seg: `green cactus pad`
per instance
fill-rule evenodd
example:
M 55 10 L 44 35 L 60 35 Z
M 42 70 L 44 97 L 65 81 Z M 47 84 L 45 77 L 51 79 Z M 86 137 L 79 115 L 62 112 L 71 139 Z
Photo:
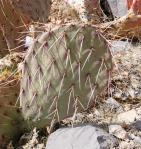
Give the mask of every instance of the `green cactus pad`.
M 21 86 L 20 100 L 23 113 L 25 119 L 29 119 L 34 121 L 39 120 L 46 120 L 46 123 L 50 123 L 53 118 L 59 121 L 66 117 L 71 116 L 78 111 L 85 110 L 91 106 L 95 99 L 97 95 L 101 94 L 102 90 L 107 86 L 109 77 L 112 67 L 112 63 L 111 56 L 108 45 L 106 41 L 103 36 L 99 33 L 95 27 L 90 25 L 72 25 L 68 24 L 53 28 L 51 31 L 43 33 L 36 38 L 34 44 L 30 48 L 23 63 Z

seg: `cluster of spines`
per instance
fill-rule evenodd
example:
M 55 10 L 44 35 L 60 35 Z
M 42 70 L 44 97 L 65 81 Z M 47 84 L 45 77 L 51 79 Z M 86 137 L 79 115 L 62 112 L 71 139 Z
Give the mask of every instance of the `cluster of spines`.
M 100 93 L 106 85 L 108 81 L 109 75 L 109 71 L 111 71 L 112 65 L 110 52 L 107 43 L 103 37 L 97 32 L 95 28 L 89 25 L 67 25 L 61 26 L 59 28 L 43 34 L 36 39 L 33 45 L 29 50 L 24 62 L 23 71 L 23 78 L 21 82 L 21 104 L 25 118 L 35 120 L 40 119 L 48 118 L 47 122 L 50 122 L 50 118 L 56 117 L 60 120 L 67 116 L 71 115 L 77 111 L 87 109 L 91 104 L 96 95 Z
M 23 51 L 24 49 L 24 41 L 27 34 L 29 25 L 32 21 L 36 21 L 47 22 L 50 8 L 51 2 L 50 0 L 28 0 L 30 1 L 25 0 L 21 1 L 14 0 L 4 0 L 0 1 L 0 58 L 4 57 L 7 54 L 17 51 Z M 3 80 L 0 80 L 0 118 L 1 119 L 0 126 L 0 148 L 5 148 L 5 147 L 10 140 L 14 141 L 17 136 L 17 135 L 21 135 L 21 134 L 24 129 L 24 127 L 27 128 L 26 122 L 25 122 L 22 114 L 18 104 L 16 105 L 18 101 L 18 95 L 20 91 L 19 80 L 19 78 L 16 78 L 12 79 L 12 77 L 15 73 L 15 66 L 11 65 L 10 68 L 14 69 L 14 71 L 10 77 L 9 76 Z M 17 63 L 16 66 L 17 68 Z

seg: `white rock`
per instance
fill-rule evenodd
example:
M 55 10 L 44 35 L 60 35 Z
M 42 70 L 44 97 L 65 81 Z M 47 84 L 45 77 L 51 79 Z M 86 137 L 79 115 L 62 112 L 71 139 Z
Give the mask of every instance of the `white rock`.
M 27 48 L 31 46 L 32 45 L 34 41 L 32 37 L 28 36 L 26 36 L 25 41 L 25 47 L 27 47 Z
M 85 125 L 87 126 L 80 126 L 72 128 L 73 127 L 66 128 L 62 128 L 58 130 L 50 135 L 47 142 L 46 149 L 100 149 L 105 148 L 103 149 L 108 149 L 117 145 L 118 144 L 117 140 L 106 132 L 101 129 L 90 125 Z
M 82 0 L 76 0 L 78 1 L 74 0 L 65 0 L 65 2 L 69 4 L 69 5 L 77 8 L 79 6 L 83 6 L 84 1 Z
M 127 138 L 127 132 L 119 125 L 110 125 L 109 128 L 109 133 L 115 136 L 120 139 L 124 139 L 123 140 Z
M 122 141 L 120 144 L 119 149 L 132 149 L 136 146 L 135 145 L 133 141 L 126 140 L 128 141 Z
M 138 116 L 136 110 L 132 109 L 132 110 L 122 113 L 121 113 L 117 116 L 118 122 L 132 123 L 136 120 L 137 116 Z

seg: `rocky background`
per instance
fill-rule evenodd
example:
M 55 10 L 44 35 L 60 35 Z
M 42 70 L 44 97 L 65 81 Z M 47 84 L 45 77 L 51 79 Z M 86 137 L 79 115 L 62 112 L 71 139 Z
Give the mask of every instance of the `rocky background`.
M 139 23 L 132 21 L 140 19 L 140 16 L 130 11 L 129 13 L 122 17 L 114 19 L 112 11 L 104 12 L 109 9 L 109 5 L 104 5 L 101 1 L 103 9 L 95 2 L 95 8 L 91 16 L 90 24 L 94 24 L 103 34 L 108 42 L 109 42 L 112 55 L 113 68 L 107 89 L 98 96 L 92 108 L 87 111 L 77 113 L 74 117 L 70 117 L 63 120 L 55 125 L 51 131 L 48 126 L 40 130 L 36 128 L 26 129 L 15 137 L 15 140 L 11 140 L 7 146 L 1 148 L 14 149 L 63 149 L 65 145 L 67 149 L 82 149 L 82 145 L 86 149 L 141 149 L 141 45 L 140 41 L 141 27 Z M 1 112 L 8 108 L 17 107 L 16 112 L 19 113 L 19 118 L 22 119 L 21 113 L 19 112 L 19 96 L 21 73 L 21 63 L 24 59 L 27 48 L 32 42 L 33 32 L 31 31 L 23 40 L 24 44 L 26 42 L 26 46 L 24 45 L 24 48 L 10 52 L 6 51 L 6 52 L 0 51 L 1 55 L 0 64 L 0 107 L 5 107 L 0 109 Z M 87 21 L 87 16 L 81 16 L 76 10 L 83 9 L 75 5 L 72 7 L 62 0 L 52 0 L 51 10 L 48 23 L 44 25 L 46 30 L 51 27 L 62 24 L 76 22 Z M 30 29 L 40 29 L 41 24 L 35 23 Z M 2 144 L 5 139 L 0 137 L 0 144 Z M 1 120 L 0 124 L 5 125 L 2 120 L 3 116 L 0 115 Z M 14 123 L 16 129 L 17 124 L 20 120 Z M 7 111 L 3 114 L 7 117 Z M 3 126 L 0 130 L 5 129 Z M 28 18 L 24 19 L 28 22 Z M 37 36 L 35 32 L 33 36 Z M 12 133 L 16 133 L 14 129 Z M 67 141 L 63 141 L 66 137 Z M 91 10 L 90 4 L 89 9 Z

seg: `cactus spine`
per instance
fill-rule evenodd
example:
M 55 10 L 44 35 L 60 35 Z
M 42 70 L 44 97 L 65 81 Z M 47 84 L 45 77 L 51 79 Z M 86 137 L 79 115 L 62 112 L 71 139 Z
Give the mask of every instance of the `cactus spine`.
M 50 10 L 51 4 L 51 0 L 19 0 L 21 1 L 17 0 L 11 0 L 14 7 L 15 5 L 15 8 L 19 8 L 18 9 L 22 14 L 27 16 L 29 18 L 36 22 L 47 22 L 48 20 L 48 18 Z
M 34 121 L 38 120 L 42 120 L 46 119 L 46 123 L 50 123 L 53 118 L 57 119 L 59 121 L 68 116 L 72 115 L 77 112 L 83 110 L 87 109 L 92 103 L 98 94 L 104 89 L 108 82 L 109 74 L 112 68 L 111 55 L 106 41 L 96 29 L 96 28 L 90 25 L 78 25 L 80 24 L 74 25 L 67 24 L 53 29 L 40 35 L 35 39 L 34 44 L 30 48 L 23 63 L 22 77 L 21 84 L 21 90 L 20 97 L 22 110 L 24 115 L 25 119 L 29 119 Z
M 7 54 L 12 51 L 17 51 L 21 50 L 21 45 L 20 40 L 17 40 L 24 35 L 20 35 L 20 31 L 21 32 L 26 29 L 23 22 L 27 19 L 23 18 L 21 18 L 21 17 L 12 6 L 9 0 L 3 0 L 1 1 L 0 2 L 0 58 L 5 56 Z
M 0 129 L 0 148 L 6 148 L 6 144 L 10 141 L 14 141 L 16 137 L 14 137 L 18 135 L 21 133 L 22 127 L 24 124 L 24 120 L 20 111 L 19 107 L 15 106 L 20 89 L 19 83 L 19 79 L 12 75 L 13 71 L 17 65 L 13 64 L 10 68 L 10 70 L 6 68 L 5 68 L 4 64 L 2 59 L 1 58 L 0 79 Z M 6 54 L 10 53 L 12 56 L 11 52 L 16 51 L 23 50 L 23 47 L 19 46 L 21 45 L 20 40 L 22 39 L 20 35 L 20 34 L 24 29 L 26 32 L 26 28 L 23 22 L 27 19 L 25 18 L 20 16 L 16 11 L 16 10 L 11 4 L 10 0 L 1 0 L 0 3 L 0 58 L 5 56 Z M 7 59 L 7 60 L 10 65 L 13 61 L 9 63 L 9 59 Z

